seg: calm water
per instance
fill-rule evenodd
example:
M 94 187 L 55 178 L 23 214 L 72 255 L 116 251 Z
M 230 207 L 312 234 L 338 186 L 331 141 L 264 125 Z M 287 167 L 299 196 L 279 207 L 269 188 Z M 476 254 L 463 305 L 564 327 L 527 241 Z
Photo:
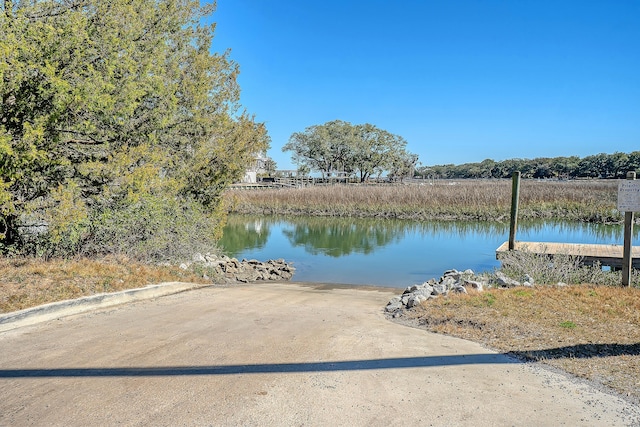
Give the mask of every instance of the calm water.
M 485 222 L 419 222 L 391 220 L 340 218 L 230 216 L 221 244 L 226 254 L 232 257 L 263 260 L 281 258 L 293 263 L 296 268 L 295 281 L 361 284 L 402 287 L 439 277 L 447 269 L 472 269 L 477 272 L 491 270 L 499 265 L 495 258 L 495 249 L 508 239 L 509 224 Z M 623 227 L 564 222 L 519 222 L 517 240 L 524 241 L 618 244 L 623 242 Z M 634 241 L 638 241 L 637 226 Z

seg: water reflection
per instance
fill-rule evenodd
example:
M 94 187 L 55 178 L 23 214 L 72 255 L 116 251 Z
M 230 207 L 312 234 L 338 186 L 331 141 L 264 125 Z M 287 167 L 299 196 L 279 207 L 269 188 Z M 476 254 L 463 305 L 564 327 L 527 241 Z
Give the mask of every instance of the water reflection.
M 223 238 L 220 243 L 224 249 L 226 254 L 234 257 L 238 256 L 241 252 L 248 250 L 263 248 L 269 239 L 270 233 L 270 226 L 274 220 L 266 221 L 262 218 L 238 217 L 230 216 L 228 220 L 223 232 Z
M 396 220 L 312 217 L 285 217 L 230 216 L 220 243 L 226 254 L 234 257 L 264 259 L 283 258 L 293 262 L 297 269 L 294 280 L 322 282 L 405 286 L 439 276 L 444 270 L 452 268 L 485 271 L 498 267 L 494 250 L 508 238 L 509 224 L 493 222 L 417 222 Z M 521 241 L 545 241 L 550 242 L 622 244 L 622 225 L 601 225 L 555 221 L 520 222 L 517 237 Z M 633 240 L 637 241 L 638 226 Z
M 288 220 L 292 227 L 283 229 L 283 234 L 288 238 L 291 245 L 304 248 L 310 254 L 323 254 L 333 257 L 339 257 L 355 253 L 369 254 L 379 248 L 400 240 L 404 230 L 402 224 L 395 222 L 383 222 L 367 219 L 355 221 L 344 218 L 331 219 L 314 217 L 315 218 L 295 218 Z

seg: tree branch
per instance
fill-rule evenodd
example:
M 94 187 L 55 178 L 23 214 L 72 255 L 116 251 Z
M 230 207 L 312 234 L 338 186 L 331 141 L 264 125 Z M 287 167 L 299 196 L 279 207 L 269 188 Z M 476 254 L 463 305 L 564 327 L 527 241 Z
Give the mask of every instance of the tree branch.
M 76 2 L 71 2 L 65 6 L 61 6 L 56 11 L 55 5 L 52 5 L 49 10 L 43 10 L 38 14 L 27 14 L 25 15 L 27 19 L 32 20 L 55 17 L 60 16 L 66 13 L 71 10 L 76 10 L 83 7 L 88 5 L 90 3 L 85 0 L 80 0 Z M 5 0 L 5 2 L 8 1 L 10 2 L 12 0 Z

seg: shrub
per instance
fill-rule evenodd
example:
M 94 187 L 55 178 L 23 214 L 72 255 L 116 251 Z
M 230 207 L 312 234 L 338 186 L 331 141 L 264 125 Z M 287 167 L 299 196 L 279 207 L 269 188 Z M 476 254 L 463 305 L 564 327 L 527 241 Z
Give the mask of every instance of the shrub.
M 553 257 L 521 251 L 511 251 L 500 256 L 502 264 L 500 270 L 508 276 L 519 281 L 524 281 L 527 274 L 540 284 L 555 284 L 561 282 L 569 284 L 578 284 L 587 283 L 603 285 L 621 285 L 621 275 L 619 271 L 604 271 L 600 264 L 588 265 L 582 264 L 582 259 L 578 256 L 560 254 Z M 632 282 L 634 286 L 640 287 L 640 271 L 633 269 Z

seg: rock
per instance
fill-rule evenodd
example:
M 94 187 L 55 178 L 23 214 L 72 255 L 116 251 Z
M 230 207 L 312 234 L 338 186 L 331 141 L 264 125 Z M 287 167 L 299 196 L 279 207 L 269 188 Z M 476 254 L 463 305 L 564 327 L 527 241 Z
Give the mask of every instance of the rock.
M 270 260 L 263 262 L 254 259 L 238 261 L 236 258 L 230 258 L 224 255 L 218 257 L 209 253 L 205 255 L 194 254 L 193 257 L 194 262 L 211 269 L 215 272 L 218 279 L 222 278 L 226 282 L 240 282 L 244 283 L 260 281 L 267 281 L 290 280 L 293 276 L 295 269 L 292 265 L 288 264 L 284 259 Z M 180 267 L 184 269 L 188 269 L 191 263 L 184 263 Z
M 431 285 L 427 285 L 421 287 L 413 292 L 414 295 L 422 295 L 428 298 L 429 297 L 433 294 L 434 289 Z
M 386 312 L 393 312 L 401 309 L 405 307 L 404 306 L 402 302 L 400 297 L 393 297 L 389 302 L 385 308 Z
M 450 292 L 464 293 L 468 293 L 467 286 L 482 292 L 484 288 L 489 286 L 488 282 L 481 280 L 472 280 L 476 277 L 473 270 L 468 269 L 463 272 L 453 269 L 445 271 L 438 281 L 433 278 L 420 284 L 415 284 L 407 287 L 400 296 L 397 296 L 390 300 L 385 309 L 386 313 L 391 313 L 394 318 L 402 315 L 404 309 L 410 309 L 421 304 L 431 298 L 436 298 L 442 295 L 446 295 Z M 510 280 L 503 275 L 506 283 Z
M 445 295 L 447 294 L 449 289 L 447 285 L 445 284 L 440 283 L 433 286 L 433 290 L 432 294 L 435 295 Z
M 455 281 L 457 281 L 460 279 L 461 275 L 462 274 L 458 271 L 454 269 L 452 270 L 448 270 L 443 273 L 443 277 L 446 278 L 451 278 Z
M 444 276 L 440 283 L 441 284 L 446 286 L 449 291 L 458 281 L 460 277 L 459 274 L 457 274 L 455 275 Z
M 485 284 L 482 282 L 470 280 L 464 280 L 464 286 L 469 286 L 474 289 L 478 291 L 483 291 Z
M 519 282 L 508 277 L 503 273 L 501 271 L 497 271 L 496 274 L 496 281 L 499 286 L 506 287 L 512 287 L 521 286 L 520 282 Z
M 404 291 L 403 294 L 409 294 L 417 289 L 418 289 L 418 285 L 410 285 L 412 286 L 408 286 Z
M 429 298 L 423 295 L 412 295 L 408 300 L 407 305 L 406 303 L 407 308 L 411 308 L 420 304 L 428 299 Z
M 402 309 L 405 306 L 399 301 L 395 301 L 397 302 L 389 302 L 385 308 L 385 311 L 388 312 L 394 312 Z
M 420 285 L 413 285 L 405 289 L 405 290 L 402 295 L 408 294 L 419 295 L 423 295 L 427 297 L 431 296 L 433 292 L 433 287 L 427 282 L 424 283 Z

